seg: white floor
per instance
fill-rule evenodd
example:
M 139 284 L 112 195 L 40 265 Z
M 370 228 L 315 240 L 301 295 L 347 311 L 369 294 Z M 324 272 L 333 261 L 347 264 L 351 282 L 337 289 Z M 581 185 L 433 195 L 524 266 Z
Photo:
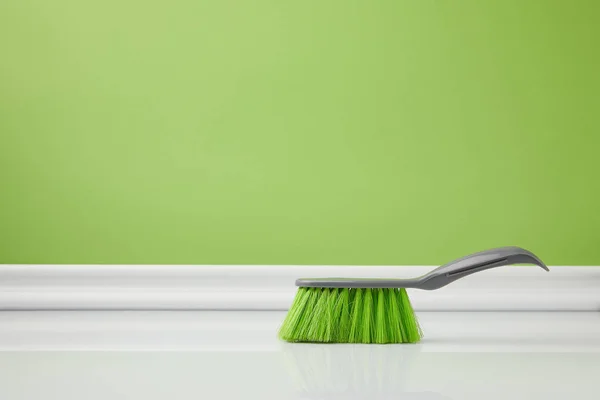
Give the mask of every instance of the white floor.
M 600 312 L 503 312 L 445 313 L 423 312 L 419 314 L 426 337 L 419 345 L 322 345 L 281 343 L 276 338 L 276 331 L 285 314 L 280 312 L 0 312 L 0 399 L 12 400 L 181 399 L 347 399 L 566 399 L 600 399 Z

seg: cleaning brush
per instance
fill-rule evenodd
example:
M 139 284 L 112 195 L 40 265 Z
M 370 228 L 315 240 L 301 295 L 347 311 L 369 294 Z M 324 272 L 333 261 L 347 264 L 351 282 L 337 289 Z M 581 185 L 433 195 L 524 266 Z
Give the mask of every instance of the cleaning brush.
M 537 265 L 548 271 L 548 267 L 536 256 L 527 250 L 517 247 L 504 247 L 475 253 L 461 258 L 444 265 L 418 278 L 406 279 L 332 278 L 303 278 L 296 281 L 298 291 L 279 332 L 279 338 L 289 342 L 352 343 L 418 343 L 423 335 L 409 298 L 406 288 L 433 290 L 443 287 L 456 280 L 480 271 L 507 265 L 522 264 L 532 264 Z

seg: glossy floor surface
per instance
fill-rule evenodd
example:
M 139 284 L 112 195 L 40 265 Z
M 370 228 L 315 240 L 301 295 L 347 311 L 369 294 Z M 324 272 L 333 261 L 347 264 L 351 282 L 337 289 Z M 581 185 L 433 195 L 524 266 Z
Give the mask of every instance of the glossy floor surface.
M 284 316 L 283 312 L 0 312 L 0 399 L 20 400 L 121 399 L 155 400 L 160 399 L 370 399 L 600 399 L 600 313 L 544 313 L 510 312 L 440 313 L 426 312 L 419 315 L 426 337 L 419 345 L 326 345 L 281 343 L 276 338 L 276 331 Z

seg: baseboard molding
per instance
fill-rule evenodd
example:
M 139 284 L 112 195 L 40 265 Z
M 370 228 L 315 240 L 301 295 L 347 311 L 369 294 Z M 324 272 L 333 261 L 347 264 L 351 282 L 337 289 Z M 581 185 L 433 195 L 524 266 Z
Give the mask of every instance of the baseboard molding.
M 230 266 L 224 265 L 206 266 L 158 265 L 0 265 L 0 310 L 287 310 L 296 291 L 294 280 L 299 277 L 412 277 L 422 275 L 435 267 L 421 266 L 260 266 L 246 265 Z M 410 290 L 415 309 L 425 311 L 600 311 L 600 267 L 551 267 L 550 274 L 539 268 L 518 266 L 494 269 L 475 274 L 436 291 Z

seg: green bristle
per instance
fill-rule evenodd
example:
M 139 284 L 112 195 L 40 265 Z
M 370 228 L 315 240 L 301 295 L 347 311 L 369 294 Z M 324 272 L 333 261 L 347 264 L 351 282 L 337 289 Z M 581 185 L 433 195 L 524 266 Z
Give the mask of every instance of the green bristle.
M 315 309 L 316 312 L 314 318 L 313 316 L 313 321 L 324 321 L 321 323 L 312 323 L 310 332 L 310 336 L 313 337 L 319 338 L 320 341 L 324 341 L 325 334 L 328 328 L 330 331 L 331 323 L 331 315 L 329 307 L 329 297 L 330 292 L 328 288 L 325 288 L 321 290 Z
M 308 341 L 312 336 L 312 332 L 310 332 L 310 328 L 314 326 L 312 323 L 313 319 L 317 320 L 316 304 L 318 303 L 320 289 L 318 290 L 307 289 L 307 294 L 306 292 L 307 299 L 306 304 L 297 321 L 297 327 L 295 333 L 300 341 Z
M 299 322 L 305 312 L 307 302 L 309 295 L 309 289 L 302 287 L 300 287 L 296 294 L 296 295 L 280 331 L 279 334 L 282 339 L 287 340 L 286 338 L 298 337 Z
M 333 339 L 340 343 L 347 343 L 348 341 L 350 325 L 350 298 L 349 289 L 339 289 L 334 312 L 332 316 L 332 320 L 334 327 L 333 331 L 334 333 Z
M 351 320 L 349 336 L 348 343 L 361 343 L 362 323 L 363 294 L 364 290 L 358 289 L 354 291 L 354 296 L 352 301 L 350 304 Z
M 396 297 L 394 291 L 390 295 L 386 296 L 386 304 L 387 310 L 386 314 L 387 320 L 386 322 L 387 326 L 391 327 L 399 323 L 396 321 L 401 321 L 400 311 Z M 389 329 L 389 339 L 391 343 L 403 343 L 402 329 L 400 325 L 400 329 Z
M 327 289 L 329 292 L 328 296 L 327 313 L 328 311 L 327 317 L 327 321 L 326 328 L 324 332 L 323 339 L 324 342 L 329 342 L 333 339 L 334 335 L 334 330 L 335 326 L 334 321 L 336 320 L 334 316 L 335 307 L 338 295 L 337 289 L 333 288 L 331 289 Z
M 388 338 L 389 328 L 387 322 L 389 321 L 388 317 L 388 313 L 386 313 L 386 307 L 387 303 L 385 298 L 384 289 L 379 289 L 381 290 L 377 290 L 377 300 L 376 323 L 377 327 L 385 327 L 385 329 L 377 329 L 376 332 L 375 343 L 388 343 Z
M 371 334 L 373 326 L 372 320 L 373 312 L 373 306 L 372 289 L 365 289 L 363 305 L 362 309 L 363 315 L 362 325 L 361 334 L 361 343 L 372 343 Z
M 315 328 L 323 316 L 322 309 L 318 307 L 323 305 L 322 301 L 319 305 L 319 301 L 321 298 L 321 291 L 324 289 L 313 289 L 309 290 L 309 296 L 308 301 L 306 304 L 306 311 L 302 314 L 306 316 L 300 320 L 300 329 L 302 341 L 310 341 L 311 338 L 315 337 Z
M 399 290 L 394 297 L 397 303 L 398 308 L 399 312 L 400 322 L 400 329 L 401 339 L 404 343 L 405 342 L 409 340 L 408 327 L 406 326 L 406 322 L 404 321 L 403 314 L 405 312 L 405 308 L 403 306 L 401 292 L 401 290 Z
M 285 341 L 294 342 L 353 343 L 416 343 L 421 339 L 422 333 L 410 302 L 406 289 L 346 289 L 310 288 L 300 287 L 296 296 L 279 332 L 279 337 Z
M 415 314 L 409 299 L 406 289 L 403 288 L 399 290 L 401 305 L 402 306 L 401 311 L 402 325 L 406 325 L 407 341 L 410 342 L 416 342 L 420 340 L 422 336 L 422 332 L 419 325 L 417 320 L 414 316 Z

